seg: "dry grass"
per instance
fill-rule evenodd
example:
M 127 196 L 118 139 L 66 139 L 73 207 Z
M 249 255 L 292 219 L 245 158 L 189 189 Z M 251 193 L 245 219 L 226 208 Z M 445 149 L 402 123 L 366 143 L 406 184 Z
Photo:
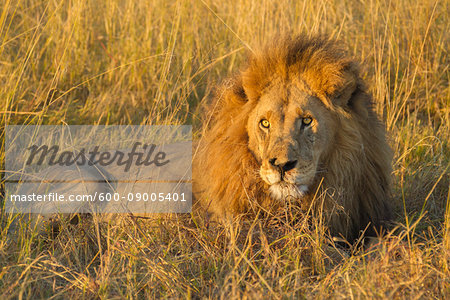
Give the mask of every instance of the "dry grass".
M 264 1 L 165 1 L 3 0 L 0 9 L 0 115 L 2 126 L 9 124 L 198 124 L 197 107 L 210 96 L 214 83 L 237 70 L 247 47 L 268 39 L 279 31 L 301 31 L 326 33 L 343 41 L 351 53 L 366 64 L 365 74 L 377 102 L 377 110 L 386 122 L 395 152 L 394 175 L 398 229 L 372 248 L 339 250 L 325 240 L 320 224 L 315 220 L 293 224 L 282 218 L 272 224 L 269 220 L 259 219 L 227 233 L 222 228 L 208 228 L 182 215 L 177 220 L 163 219 L 151 224 L 138 220 L 119 226 L 84 221 L 77 225 L 64 224 L 57 238 L 38 235 L 26 230 L 13 236 L 6 234 L 8 221 L 6 215 L 1 215 L 0 250 L 0 295 L 4 298 L 69 298 L 220 297 L 281 298 L 302 297 L 448 298 L 450 294 L 450 205 L 449 178 L 450 136 L 449 3 L 443 0 L 399 1 L 370 0 Z

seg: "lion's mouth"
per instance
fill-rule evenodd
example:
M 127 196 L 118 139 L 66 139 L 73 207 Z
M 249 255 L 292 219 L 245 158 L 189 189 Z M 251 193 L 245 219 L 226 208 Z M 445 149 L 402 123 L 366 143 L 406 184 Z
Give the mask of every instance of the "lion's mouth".
M 262 180 L 269 185 L 269 189 L 270 195 L 273 199 L 278 200 L 283 200 L 287 198 L 298 199 L 303 198 L 308 191 L 308 187 L 311 181 L 307 179 L 311 173 L 312 169 L 302 169 L 302 176 L 297 169 L 293 169 L 288 172 L 280 172 L 269 167 L 262 166 L 260 169 L 260 173 Z
M 280 200 L 288 198 L 292 198 L 297 199 L 301 198 L 307 193 L 308 189 L 309 188 L 305 185 L 299 185 L 288 183 L 284 181 L 279 182 L 271 185 L 269 189 L 270 191 L 271 196 L 275 199 L 279 199 Z

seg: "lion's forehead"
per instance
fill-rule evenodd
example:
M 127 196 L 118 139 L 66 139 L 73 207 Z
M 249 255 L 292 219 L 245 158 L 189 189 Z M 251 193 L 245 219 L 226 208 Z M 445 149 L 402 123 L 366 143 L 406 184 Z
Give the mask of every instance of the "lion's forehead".
M 294 119 L 298 118 L 318 108 L 319 106 L 323 106 L 320 100 L 314 96 L 314 94 L 301 85 L 295 82 L 289 82 L 291 83 L 273 85 L 265 90 L 257 102 L 255 109 L 259 115 L 264 115 L 272 117 L 274 122 Z

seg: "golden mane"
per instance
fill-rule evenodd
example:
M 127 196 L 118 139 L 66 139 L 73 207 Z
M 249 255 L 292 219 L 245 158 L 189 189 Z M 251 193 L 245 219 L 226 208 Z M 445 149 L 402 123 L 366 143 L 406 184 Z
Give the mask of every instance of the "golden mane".
M 301 35 L 293 38 L 286 37 L 280 38 L 250 55 L 247 64 L 237 76 L 226 81 L 218 90 L 214 101 L 206 110 L 205 126 L 199 144 L 199 149 L 194 158 L 194 193 L 197 204 L 219 218 L 227 217 L 251 211 L 256 206 L 269 207 L 272 203 L 267 187 L 258 174 L 258 163 L 248 146 L 248 132 L 246 127 L 249 114 L 254 109 L 266 87 L 270 85 L 274 78 L 280 77 L 289 80 L 301 80 L 310 94 L 320 99 L 328 109 L 335 123 L 336 138 L 333 152 L 323 159 L 321 163 L 326 172 L 320 175 L 324 178 L 321 187 L 327 196 L 323 205 L 329 228 L 333 235 L 341 235 L 352 240 L 370 223 L 376 228 L 389 219 L 391 211 L 389 206 L 391 163 L 391 151 L 386 141 L 384 126 L 378 119 L 372 107 L 372 101 L 359 74 L 358 64 L 347 56 L 345 52 L 335 41 L 322 37 L 311 37 Z M 309 204 L 312 200 L 312 195 L 307 195 L 302 201 Z

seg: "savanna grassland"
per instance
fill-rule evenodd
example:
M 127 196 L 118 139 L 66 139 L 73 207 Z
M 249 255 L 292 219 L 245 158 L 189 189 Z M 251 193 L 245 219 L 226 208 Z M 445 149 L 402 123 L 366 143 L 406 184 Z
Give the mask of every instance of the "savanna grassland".
M 320 221 L 290 223 L 289 218 L 273 223 L 269 220 L 257 219 L 244 226 L 227 229 L 206 226 L 194 216 L 162 217 L 155 222 L 132 218 L 120 225 L 84 220 L 75 225 L 61 222 L 58 235 L 33 231 L 25 225 L 14 234 L 7 234 L 12 215 L 1 214 L 0 221 L 0 298 L 102 298 L 312 298 L 450 298 L 450 196 L 449 192 L 450 138 L 450 96 L 449 81 L 450 3 L 444 0 L 409 1 L 405 0 L 232 1 L 202 0 L 187 1 L 1 0 L 0 5 L 0 140 L 4 140 L 4 129 L 6 124 L 136 124 L 193 124 L 195 139 L 199 136 L 201 104 L 211 99 L 216 84 L 239 69 L 248 49 L 281 32 L 325 33 L 343 42 L 351 54 L 363 63 L 363 73 L 376 102 L 376 110 L 386 123 L 390 144 L 394 151 L 393 194 L 397 225 L 389 235 L 366 247 L 337 247 L 326 239 Z M 3 142 L 0 158 L 4 159 Z

